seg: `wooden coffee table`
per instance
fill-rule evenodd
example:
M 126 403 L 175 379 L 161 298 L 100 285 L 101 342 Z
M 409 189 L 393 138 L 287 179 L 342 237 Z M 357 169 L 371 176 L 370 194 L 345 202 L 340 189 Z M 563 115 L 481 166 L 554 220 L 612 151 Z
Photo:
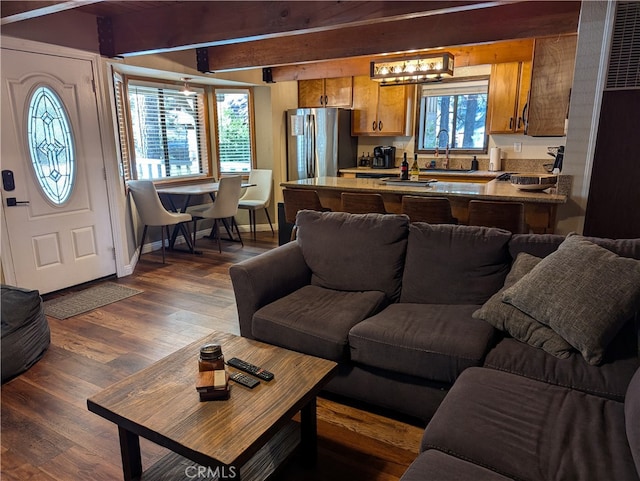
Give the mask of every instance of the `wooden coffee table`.
M 315 462 L 317 450 L 316 396 L 337 370 L 337 363 L 229 334 L 216 332 L 181 349 L 137 373 L 124 379 L 88 399 L 87 409 L 118 425 L 124 476 L 124 480 L 179 479 L 265 479 L 285 460 L 299 443 L 306 462 Z M 273 372 L 276 378 L 251 389 L 232 383 L 230 400 L 200 402 L 195 388 L 200 346 L 208 342 L 220 343 L 226 359 L 237 357 Z M 174 452 L 142 474 L 139 435 Z M 299 424 L 291 419 L 298 411 L 301 415 Z

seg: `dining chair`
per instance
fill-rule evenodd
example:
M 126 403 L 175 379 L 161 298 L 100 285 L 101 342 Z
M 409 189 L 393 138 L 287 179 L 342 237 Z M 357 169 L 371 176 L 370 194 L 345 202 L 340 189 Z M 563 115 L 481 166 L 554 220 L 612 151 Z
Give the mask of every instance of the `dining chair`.
M 507 230 L 515 234 L 526 233 L 529 231 L 525 221 L 524 204 L 520 202 L 498 201 L 489 201 L 471 200 L 468 205 L 468 225 L 495 227 Z
M 161 202 L 155 187 L 152 181 L 144 180 L 129 180 L 127 185 L 132 196 L 141 220 L 144 225 L 140 246 L 140 254 L 141 256 L 148 227 L 151 226 L 160 226 L 162 234 L 161 238 L 162 248 L 162 262 L 165 263 L 165 245 L 164 240 L 165 230 L 169 243 L 169 226 L 191 221 L 193 217 L 187 213 L 176 213 L 168 211 Z M 188 229 L 185 232 L 185 240 L 190 244 Z
M 215 197 L 215 201 L 211 204 L 189 208 L 189 211 L 193 218 L 193 248 L 195 248 L 197 229 L 197 221 L 204 219 L 214 219 L 213 229 L 217 242 L 219 251 L 221 254 L 220 232 L 219 223 L 230 219 L 231 223 L 229 235 L 232 236 L 234 226 L 242 246 L 244 245 L 241 236 L 235 217 L 237 213 L 242 190 L 242 177 L 239 175 L 220 178 L 218 191 Z
M 453 217 L 449 199 L 445 197 L 428 197 L 404 195 L 402 198 L 402 203 L 401 212 L 409 216 L 411 222 L 425 222 L 433 224 L 458 224 L 458 219 Z
M 273 175 L 272 170 L 266 169 L 252 169 L 249 175 L 248 183 L 256 185 L 247 188 L 245 194 L 240 198 L 238 208 L 248 210 L 249 215 L 250 227 L 254 241 L 256 238 L 256 211 L 263 208 L 268 221 L 273 235 L 275 234 L 269 214 L 268 209 L 272 192 Z
M 343 212 L 347 212 L 355 214 L 376 213 L 386 214 L 387 212 L 381 194 L 369 193 L 361 193 L 343 192 L 341 195 L 341 209 Z

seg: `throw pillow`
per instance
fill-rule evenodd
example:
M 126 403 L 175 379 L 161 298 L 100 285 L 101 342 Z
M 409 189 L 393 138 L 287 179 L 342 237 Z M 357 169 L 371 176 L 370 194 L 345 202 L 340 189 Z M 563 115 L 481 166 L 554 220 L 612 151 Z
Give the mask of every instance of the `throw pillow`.
M 496 328 L 509 333 L 513 338 L 526 343 L 534 347 L 539 348 L 556 357 L 563 359 L 568 358 L 573 350 L 571 345 L 566 341 L 551 328 L 542 324 L 513 306 L 502 301 L 502 295 L 503 291 L 513 285 L 534 268 L 542 259 L 523 252 L 520 252 L 505 280 L 504 287 L 490 298 L 482 307 L 473 313 L 473 317 L 487 322 Z
M 503 292 L 503 300 L 550 327 L 577 349 L 591 365 L 600 364 L 607 346 L 625 322 L 630 319 L 640 304 L 640 261 L 619 256 L 610 251 L 591 242 L 579 235 L 569 235 L 556 251 L 545 258 L 519 281 Z

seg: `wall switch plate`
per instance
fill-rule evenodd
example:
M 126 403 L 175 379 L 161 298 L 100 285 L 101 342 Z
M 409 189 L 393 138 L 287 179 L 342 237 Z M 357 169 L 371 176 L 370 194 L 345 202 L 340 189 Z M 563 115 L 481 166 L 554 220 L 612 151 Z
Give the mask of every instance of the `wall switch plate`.
M 520 142 L 514 142 L 514 152 L 516 152 L 518 153 L 522 151 L 522 143 Z

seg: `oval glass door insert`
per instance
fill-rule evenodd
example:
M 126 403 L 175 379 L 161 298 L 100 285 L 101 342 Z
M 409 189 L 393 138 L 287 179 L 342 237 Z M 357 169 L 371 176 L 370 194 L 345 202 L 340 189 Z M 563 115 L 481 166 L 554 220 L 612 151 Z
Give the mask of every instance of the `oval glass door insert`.
M 57 205 L 65 203 L 70 197 L 75 181 L 76 162 L 75 155 L 74 141 L 68 116 L 60 98 L 51 88 L 44 86 L 39 86 L 30 98 L 27 131 L 31 160 L 37 180 L 44 193 L 50 201 Z

